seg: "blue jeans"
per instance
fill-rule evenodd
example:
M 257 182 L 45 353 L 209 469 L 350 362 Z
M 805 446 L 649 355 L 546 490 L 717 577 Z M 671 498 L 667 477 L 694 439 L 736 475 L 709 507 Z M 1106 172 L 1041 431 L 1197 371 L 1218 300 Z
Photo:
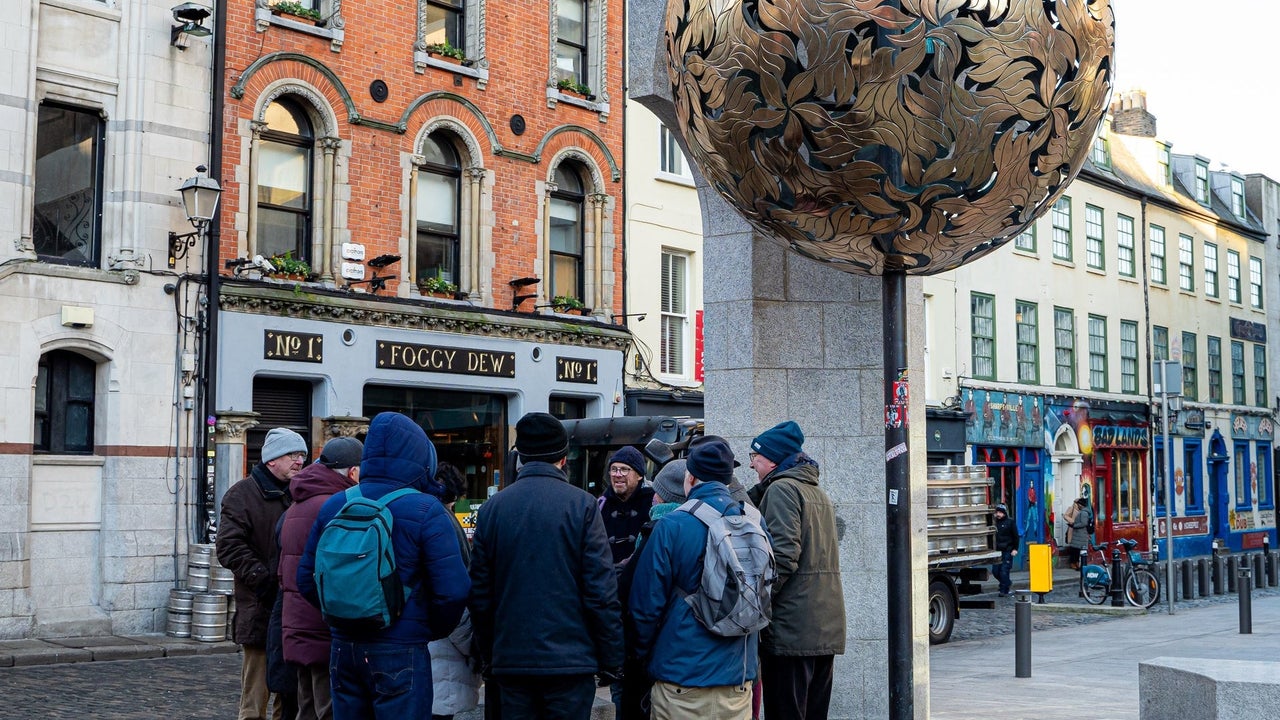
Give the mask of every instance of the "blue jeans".
M 999 584 L 999 592 L 1003 594 L 1009 593 L 1011 589 L 1011 583 L 1010 574 L 1012 563 L 1012 550 L 1003 550 L 1001 553 L 1001 561 L 996 565 L 992 565 L 992 571 Z
M 334 720 L 362 720 L 372 718 L 380 720 L 395 720 L 430 717 L 433 699 L 430 658 L 426 643 L 411 645 L 384 643 L 354 643 L 333 639 L 331 647 L 330 672 Z
M 501 715 L 503 720 L 586 720 L 590 718 L 595 696 L 595 684 L 593 675 L 566 675 L 528 676 L 498 675 L 493 678 L 501 691 Z

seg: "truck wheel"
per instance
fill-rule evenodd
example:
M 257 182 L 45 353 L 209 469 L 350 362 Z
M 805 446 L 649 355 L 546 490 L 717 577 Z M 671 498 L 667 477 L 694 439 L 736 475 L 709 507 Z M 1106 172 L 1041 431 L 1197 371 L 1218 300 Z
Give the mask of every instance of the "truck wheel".
M 953 631 L 956 612 L 956 600 L 951 588 L 944 581 L 935 581 L 930 584 L 929 591 L 929 622 L 930 644 L 942 644 L 948 641 Z

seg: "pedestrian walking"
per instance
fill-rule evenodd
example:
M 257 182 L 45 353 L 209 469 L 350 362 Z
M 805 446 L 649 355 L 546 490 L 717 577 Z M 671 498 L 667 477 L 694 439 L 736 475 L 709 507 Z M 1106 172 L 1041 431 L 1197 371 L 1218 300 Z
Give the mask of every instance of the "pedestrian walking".
M 298 567 L 298 589 L 304 597 L 318 607 L 341 607 L 335 600 L 365 594 L 369 587 L 345 587 L 339 582 L 330 588 L 317 581 L 317 571 L 332 567 L 336 579 L 340 577 L 338 558 L 331 556 L 327 541 L 323 553 L 318 546 L 330 531 L 340 538 L 341 525 L 329 526 L 349 502 L 364 499 L 383 502 L 391 517 L 391 539 L 395 578 L 371 583 L 382 588 L 401 586 L 403 606 L 398 615 L 390 613 L 384 626 L 374 618 L 359 622 L 326 613 L 332 636 L 330 656 L 331 687 L 334 720 L 396 720 L 429 717 L 434 697 L 428 642 L 447 636 L 457 625 L 471 588 L 453 523 L 441 501 L 422 491 L 434 482 L 437 463 L 435 448 L 420 427 L 402 413 L 384 412 L 372 419 L 364 445 L 357 487 L 332 497 L 322 505 Z M 359 498 L 347 497 L 358 488 Z
M 649 674 L 654 680 L 651 692 L 653 720 L 696 718 L 703 720 L 745 720 L 751 716 L 751 685 L 757 674 L 758 632 L 753 632 L 732 638 L 713 633 L 698 620 L 691 604 L 683 600 L 700 591 L 709 529 L 700 519 L 684 509 L 674 510 L 658 521 L 635 561 L 634 577 L 629 598 L 630 612 L 635 625 L 635 655 L 646 659 Z M 689 448 L 682 488 L 689 501 L 698 500 L 723 515 L 742 515 L 744 509 L 732 500 L 727 485 L 733 480 L 734 454 L 723 439 L 710 435 Z
M 596 498 L 569 483 L 564 469 L 569 440 L 561 422 L 549 413 L 532 412 L 517 421 L 515 445 L 521 465 L 515 481 L 481 505 L 473 538 L 471 616 L 479 651 L 488 669 L 487 683 L 498 687 L 503 720 L 534 718 L 577 720 L 589 719 L 595 695 L 594 675 L 605 685 L 619 679 L 624 658 L 622 630 L 614 566 Z
M 1078 497 L 1064 515 L 1064 520 L 1067 527 L 1067 545 L 1071 554 L 1071 569 L 1079 569 L 1082 560 L 1081 555 L 1086 553 L 1091 543 L 1091 532 L 1090 527 L 1093 523 L 1093 512 L 1089 505 L 1089 501 L 1083 497 Z
M 1001 552 L 1000 562 L 991 569 L 998 582 L 999 597 L 1009 597 L 1011 589 L 1011 582 L 1010 575 L 1013 557 L 1017 555 L 1018 551 L 1019 538 L 1014 520 L 1008 516 L 1008 509 L 1004 502 L 996 505 L 994 514 L 995 520 L 995 545 L 997 550 Z
M 750 491 L 760 510 L 773 544 L 778 576 L 772 595 L 772 622 L 760 633 L 762 684 L 764 717 L 794 720 L 822 720 L 828 716 L 833 678 L 834 656 L 844 652 L 846 628 L 835 510 L 830 498 L 820 486 L 820 465 L 803 451 L 804 434 L 796 422 L 785 421 L 761 433 L 751 442 L 750 466 L 761 481 Z
M 276 535 L 277 522 L 291 504 L 289 482 L 301 469 L 309 453 L 304 439 L 294 431 L 280 427 L 268 431 L 261 450 L 261 461 L 252 468 L 249 475 L 231 486 L 223 496 L 215 545 L 218 562 L 233 573 L 235 606 L 232 637 L 242 648 L 241 694 L 237 720 L 265 720 L 269 709 L 274 720 L 281 720 L 283 713 L 280 698 L 276 697 L 274 707 L 268 707 L 273 696 L 267 685 L 267 641 L 269 620 L 278 590 L 277 567 L 279 557 Z
M 293 478 L 291 489 L 295 503 L 284 513 L 280 536 L 281 554 L 279 566 L 279 577 L 283 592 L 282 625 L 283 658 L 297 667 L 298 720 L 329 720 L 333 717 L 329 670 L 331 633 L 319 610 L 302 596 L 298 587 L 297 572 L 309 535 L 322 506 L 331 496 L 357 484 L 363 448 L 361 441 L 351 437 L 337 437 L 325 443 L 318 460 L 301 471 Z

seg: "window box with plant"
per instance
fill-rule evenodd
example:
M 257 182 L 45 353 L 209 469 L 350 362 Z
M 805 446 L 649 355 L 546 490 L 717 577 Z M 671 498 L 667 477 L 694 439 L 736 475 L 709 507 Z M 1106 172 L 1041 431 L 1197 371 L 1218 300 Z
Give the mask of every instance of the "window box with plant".
M 296 0 L 283 0 L 270 5 L 270 12 L 275 15 L 287 15 L 312 21 L 315 25 L 323 23 L 323 17 L 320 12 L 304 5 Z
M 581 300 L 575 297 L 564 295 L 558 295 L 553 297 L 549 304 L 557 313 L 575 313 L 585 315 L 590 314 L 590 308 L 587 308 Z
M 571 78 L 565 78 L 558 79 L 557 86 L 558 90 L 562 93 L 580 96 L 588 101 L 595 101 L 595 96 L 590 87 Z
M 299 281 L 308 281 L 312 275 L 312 269 L 306 261 L 293 258 L 290 251 L 282 255 L 275 255 L 269 258 L 268 262 L 276 269 L 268 274 L 269 277 Z
M 465 66 L 469 66 L 473 64 L 472 60 L 468 59 L 465 53 L 462 49 L 453 46 L 447 41 L 444 42 L 431 44 L 426 46 L 425 50 L 431 56 L 442 61 Z
M 417 286 L 420 292 L 424 295 L 454 299 L 457 299 L 459 289 L 456 284 L 437 276 L 438 277 L 425 277 L 417 279 Z

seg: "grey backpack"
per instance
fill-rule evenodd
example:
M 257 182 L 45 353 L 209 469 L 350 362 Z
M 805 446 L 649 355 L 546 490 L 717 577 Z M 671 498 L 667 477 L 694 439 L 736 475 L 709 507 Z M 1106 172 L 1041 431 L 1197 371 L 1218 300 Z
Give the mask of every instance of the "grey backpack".
M 761 524 L 761 515 L 755 507 L 744 504 L 742 515 L 724 515 L 700 500 L 689 500 L 678 508 L 694 516 L 708 528 L 701 583 L 697 591 L 684 597 L 699 622 L 714 634 L 729 637 L 740 637 L 762 629 L 771 622 L 771 591 L 777 576 L 774 557 L 770 541 Z

